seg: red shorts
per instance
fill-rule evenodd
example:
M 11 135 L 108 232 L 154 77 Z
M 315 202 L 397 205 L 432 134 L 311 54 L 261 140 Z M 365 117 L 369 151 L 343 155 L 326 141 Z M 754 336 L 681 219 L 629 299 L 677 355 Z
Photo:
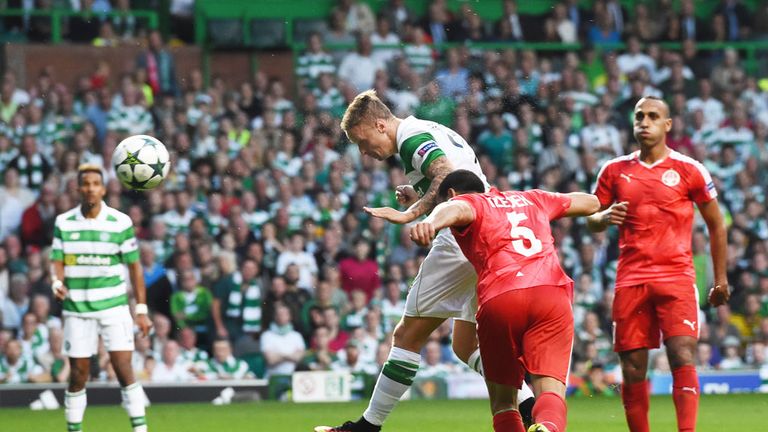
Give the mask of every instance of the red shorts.
M 552 377 L 566 384 L 574 337 L 574 327 L 569 286 L 539 286 L 523 289 L 511 290 L 489 300 L 480 307 L 477 316 L 477 329 L 485 378 L 492 382 L 521 388 L 526 370 L 532 374 Z
M 698 321 L 698 289 L 692 280 L 682 280 L 675 282 L 652 282 L 641 285 L 617 287 L 613 305 L 613 327 L 614 351 L 619 352 L 645 348 L 651 349 L 660 347 L 661 341 L 674 336 L 690 336 L 698 339 L 699 328 Z

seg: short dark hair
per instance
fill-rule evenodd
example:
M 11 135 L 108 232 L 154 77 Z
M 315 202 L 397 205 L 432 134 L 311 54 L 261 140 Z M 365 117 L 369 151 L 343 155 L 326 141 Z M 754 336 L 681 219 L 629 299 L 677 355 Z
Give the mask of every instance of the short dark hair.
M 666 111 L 666 118 L 671 118 L 671 111 L 669 106 L 667 102 L 662 98 L 657 96 L 651 95 L 646 95 L 638 99 L 638 104 L 642 99 L 652 100 L 660 102 L 665 109 Z
M 480 193 L 485 192 L 485 186 L 481 179 L 474 173 L 468 170 L 460 169 L 454 171 L 447 175 L 441 183 L 438 190 L 438 197 L 443 200 L 448 199 L 448 190 L 453 189 L 458 193 Z

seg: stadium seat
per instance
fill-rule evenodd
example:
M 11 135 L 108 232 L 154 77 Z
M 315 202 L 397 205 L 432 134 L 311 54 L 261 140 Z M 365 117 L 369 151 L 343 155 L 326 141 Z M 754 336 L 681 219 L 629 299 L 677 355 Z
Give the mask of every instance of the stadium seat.
M 251 31 L 251 35 L 250 46 L 256 48 L 274 48 L 283 47 L 287 45 L 285 26 L 284 20 L 264 19 L 256 19 L 251 21 L 250 27 Z

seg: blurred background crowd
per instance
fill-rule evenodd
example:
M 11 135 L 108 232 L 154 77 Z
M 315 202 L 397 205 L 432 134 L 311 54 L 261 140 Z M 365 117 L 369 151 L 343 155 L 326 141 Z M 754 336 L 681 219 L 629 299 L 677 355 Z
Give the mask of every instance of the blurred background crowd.
M 750 12 L 738 0 L 724 0 L 708 20 L 695 18 L 693 0 L 638 2 L 632 11 L 613 0 L 596 0 L 591 8 L 579 8 L 573 0 L 561 1 L 545 16 L 519 15 L 515 1 L 504 1 L 501 21 L 482 21 L 465 2 L 459 10 L 449 10 L 443 0 L 433 0 L 425 16 L 416 16 L 397 0 L 376 16 L 364 2 L 340 0 L 328 20 L 327 30 L 310 34 L 295 64 L 295 89 L 284 78 L 257 72 L 247 82 L 227 82 L 214 75 L 206 87 L 201 70 L 177 70 L 158 31 L 131 31 L 128 23 L 98 22 L 83 43 L 138 36 L 146 46 L 131 74 L 113 75 L 108 64 L 94 64 L 94 72 L 73 82 L 58 82 L 53 70 L 35 71 L 22 88 L 13 72 L 3 74 L 0 103 L 0 382 L 65 381 L 69 370 L 62 354 L 61 307 L 51 296 L 48 254 L 54 216 L 77 205 L 76 167 L 83 162 L 100 164 L 109 180 L 105 202 L 131 216 L 138 236 L 154 331 L 150 339 L 137 337 L 133 366 L 143 381 L 174 381 L 263 377 L 289 374 L 296 370 L 342 370 L 375 375 L 388 354 L 392 330 L 403 313 L 405 296 L 426 252 L 409 241 L 409 229 L 367 217 L 362 206 L 395 206 L 394 187 L 407 182 L 397 159 L 381 162 L 362 156 L 340 131 L 339 120 L 347 104 L 360 91 L 373 87 L 398 116 L 413 115 L 452 127 L 473 145 L 488 180 L 499 189 L 539 188 L 552 191 L 591 191 L 602 163 L 636 149 L 631 128 L 631 109 L 642 95 L 662 96 L 670 105 L 673 124 L 668 146 L 703 162 L 713 175 L 728 225 L 728 276 L 734 292 L 730 304 L 715 310 L 705 304 L 713 276 L 706 227 L 697 216 L 692 244 L 702 309 L 699 370 L 758 368 L 768 365 L 768 226 L 765 201 L 768 189 L 768 70 L 746 70 L 740 50 L 698 50 L 701 41 L 754 41 L 768 36 L 768 6 Z M 613 394 L 619 374 L 611 345 L 611 308 L 618 251 L 616 230 L 590 235 L 581 219 L 555 221 L 553 232 L 563 265 L 575 281 L 576 344 L 574 348 L 572 384 L 578 394 Z M 159 189 L 139 193 L 122 189 L 109 162 L 118 141 L 131 134 L 150 134 L 164 141 L 172 156 L 172 173 Z M 451 326 L 448 321 L 430 337 L 419 376 L 439 376 L 466 369 L 450 352 Z M 582 42 L 578 52 L 475 48 L 471 44 L 439 45 L 467 41 Z M 93 379 L 115 380 L 103 353 L 93 359 Z M 128 8 L 129 1 L 80 1 L 82 8 Z M 34 20 L 6 20 L 2 25 L 24 32 L 39 31 Z M 661 350 L 651 357 L 653 374 L 670 371 Z M 181 40 L 190 37 L 182 15 L 174 30 Z M 184 15 L 194 1 L 172 1 Z M 662 41 L 682 41 L 682 49 L 664 49 Z M 354 50 L 325 49 L 326 45 L 352 43 Z M 78 22 L 69 29 L 82 36 Z

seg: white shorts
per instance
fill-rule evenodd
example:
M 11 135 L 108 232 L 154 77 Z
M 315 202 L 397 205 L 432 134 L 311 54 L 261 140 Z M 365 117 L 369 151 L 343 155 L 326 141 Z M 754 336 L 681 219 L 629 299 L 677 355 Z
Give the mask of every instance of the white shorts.
M 64 354 L 73 358 L 88 358 L 98 353 L 99 335 L 102 338 L 106 351 L 134 351 L 134 323 L 127 306 L 120 306 L 109 310 L 109 316 L 94 318 L 86 318 L 69 315 L 64 317 Z
M 474 323 L 477 309 L 477 297 L 476 293 L 477 275 L 472 265 L 465 257 L 450 230 L 445 229 L 437 235 L 428 254 L 425 258 L 407 296 L 406 303 L 405 316 L 418 317 L 454 318 Z

